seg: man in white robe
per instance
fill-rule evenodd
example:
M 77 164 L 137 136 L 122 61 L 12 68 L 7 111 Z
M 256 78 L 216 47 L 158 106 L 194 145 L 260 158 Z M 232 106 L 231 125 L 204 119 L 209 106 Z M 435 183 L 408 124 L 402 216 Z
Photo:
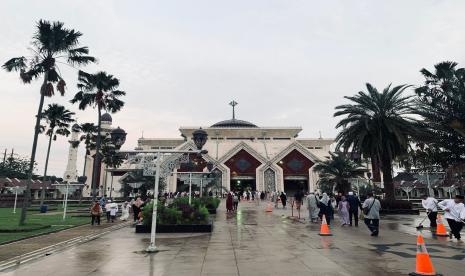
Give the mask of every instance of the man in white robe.
M 318 222 L 318 216 L 319 210 L 318 203 L 318 199 L 314 192 L 310 192 L 310 193 L 307 197 L 307 206 L 309 213 L 309 220 L 312 222 Z

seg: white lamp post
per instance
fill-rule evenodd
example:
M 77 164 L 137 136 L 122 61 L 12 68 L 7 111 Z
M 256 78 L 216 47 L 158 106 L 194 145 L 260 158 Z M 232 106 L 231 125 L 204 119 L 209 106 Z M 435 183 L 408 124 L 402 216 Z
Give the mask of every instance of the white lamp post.
M 16 214 L 17 200 L 18 194 L 22 194 L 24 192 L 25 188 L 26 187 L 14 186 L 16 187 L 12 187 L 8 189 L 12 192 L 14 191 L 15 195 L 15 199 L 14 204 L 13 214 Z
M 68 175 L 67 174 L 65 184 L 52 184 L 52 186 L 56 186 L 60 191 L 62 193 L 64 193 L 64 197 L 63 206 L 64 210 L 63 211 L 63 220 L 67 219 L 66 218 L 67 210 L 67 205 L 69 193 L 72 192 L 76 191 L 78 188 L 84 186 L 84 184 L 78 183 L 69 183 L 70 176 Z

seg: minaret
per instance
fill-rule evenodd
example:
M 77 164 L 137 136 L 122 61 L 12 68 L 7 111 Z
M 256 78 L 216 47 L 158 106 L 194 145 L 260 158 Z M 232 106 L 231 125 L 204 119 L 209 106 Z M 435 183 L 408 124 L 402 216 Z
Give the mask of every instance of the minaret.
M 66 170 L 64 174 L 64 179 L 68 179 L 67 177 L 69 174 L 69 181 L 72 182 L 77 182 L 77 155 L 79 143 L 79 132 L 80 132 L 78 124 L 74 124 L 72 127 L 71 136 L 71 140 L 67 141 L 70 143 L 68 157 L 67 165 Z

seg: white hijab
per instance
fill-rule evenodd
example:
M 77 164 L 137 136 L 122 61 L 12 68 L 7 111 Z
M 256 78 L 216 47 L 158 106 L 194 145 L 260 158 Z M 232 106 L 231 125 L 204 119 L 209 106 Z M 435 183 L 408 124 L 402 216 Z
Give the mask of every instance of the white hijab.
M 329 201 L 329 198 L 327 194 L 325 193 L 323 193 L 322 195 L 322 199 L 321 197 L 320 202 L 327 206 Z

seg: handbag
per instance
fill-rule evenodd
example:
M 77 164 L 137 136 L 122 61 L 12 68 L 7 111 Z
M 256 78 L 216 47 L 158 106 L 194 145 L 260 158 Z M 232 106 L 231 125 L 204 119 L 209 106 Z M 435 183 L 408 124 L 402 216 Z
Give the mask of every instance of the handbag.
M 371 207 L 367 207 L 363 208 L 363 213 L 365 216 L 368 215 L 368 214 L 373 206 L 375 202 L 376 199 L 373 199 L 373 201 L 371 205 L 369 206 Z

